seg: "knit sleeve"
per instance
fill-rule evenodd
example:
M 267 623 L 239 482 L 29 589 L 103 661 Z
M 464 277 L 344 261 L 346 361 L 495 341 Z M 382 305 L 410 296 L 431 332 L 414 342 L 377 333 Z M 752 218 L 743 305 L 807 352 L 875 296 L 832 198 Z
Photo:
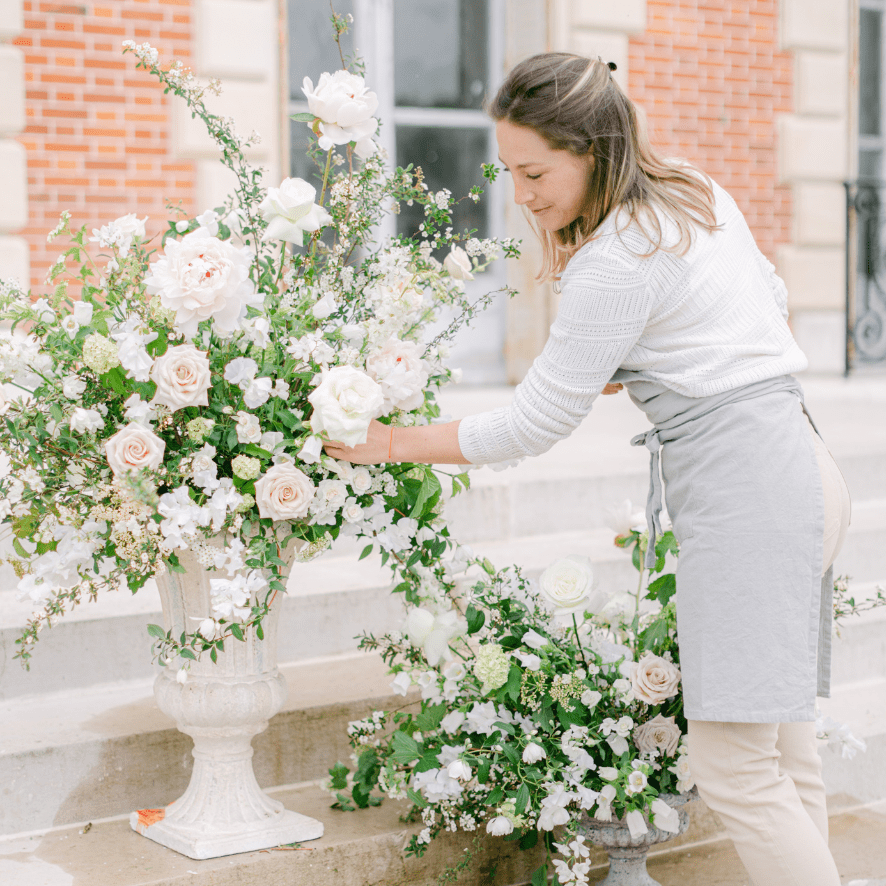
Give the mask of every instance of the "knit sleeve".
M 485 464 L 544 453 L 558 441 L 567 438 L 589 412 L 596 397 L 624 360 L 644 329 L 651 309 L 651 297 L 640 272 L 639 259 L 622 250 L 612 248 L 614 238 L 607 238 L 605 245 L 596 240 L 584 247 L 570 262 L 563 276 L 561 303 L 544 349 L 516 389 L 510 406 L 466 417 L 460 423 L 458 437 L 462 453 L 472 464 Z

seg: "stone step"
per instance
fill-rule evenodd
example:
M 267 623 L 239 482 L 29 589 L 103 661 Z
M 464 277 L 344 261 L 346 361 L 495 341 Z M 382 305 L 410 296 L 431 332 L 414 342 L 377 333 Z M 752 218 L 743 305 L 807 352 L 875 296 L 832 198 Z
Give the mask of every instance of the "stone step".
M 4 802 L 0 808 L 0 835 L 40 829 L 90 819 L 116 815 L 138 808 L 163 806 L 180 796 L 187 784 L 191 766 L 191 743 L 155 705 L 150 679 L 92 687 L 88 689 L 21 698 L 0 704 L 0 783 L 4 784 Z M 386 668 L 375 655 L 358 655 L 291 664 L 284 667 L 290 698 L 267 730 L 255 739 L 255 772 L 262 787 L 320 779 L 335 761 L 349 758 L 346 724 L 392 704 L 401 707 L 404 699 L 391 693 Z M 866 800 L 886 798 L 886 776 L 881 767 L 886 755 L 886 677 L 880 675 L 864 682 L 835 686 L 832 700 L 822 700 L 822 708 L 871 743 L 871 752 L 846 765 L 829 750 L 824 751 L 826 765 L 833 769 L 828 789 Z M 838 661 L 841 651 L 839 643 L 835 652 Z
M 202 861 L 192 860 L 143 838 L 131 830 L 127 818 L 119 817 L 77 824 L 39 833 L 0 839 L 0 881 L 6 886 L 237 886 L 257 882 L 267 886 L 436 886 L 442 871 L 459 863 L 473 842 L 471 834 L 460 833 L 438 838 L 421 859 L 406 859 L 401 849 L 420 824 L 404 824 L 400 819 L 405 805 L 386 800 L 381 807 L 349 813 L 329 809 L 329 797 L 313 785 L 299 785 L 271 790 L 272 795 L 289 807 L 324 821 L 324 837 L 308 843 Z M 718 831 L 705 832 L 705 821 L 711 817 L 699 802 L 690 807 L 691 824 L 687 834 L 650 852 L 648 871 L 663 886 L 750 886 L 732 844 Z M 846 886 L 886 886 L 886 842 L 882 839 L 886 822 L 886 803 L 867 807 L 833 810 L 830 819 L 830 847 Z M 511 843 L 483 835 L 469 869 L 458 876 L 460 886 L 514 886 L 526 883 L 541 859 L 537 849 L 523 854 Z M 601 850 L 592 851 L 589 883 L 598 884 L 606 877 L 607 861 Z

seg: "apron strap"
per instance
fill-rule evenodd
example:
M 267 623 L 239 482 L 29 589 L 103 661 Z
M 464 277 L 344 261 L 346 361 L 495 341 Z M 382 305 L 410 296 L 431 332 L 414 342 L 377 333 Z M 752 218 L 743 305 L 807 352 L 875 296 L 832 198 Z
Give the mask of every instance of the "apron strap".
M 650 568 L 655 565 L 656 559 L 655 550 L 656 542 L 662 536 L 661 515 L 663 507 L 663 492 L 660 468 L 660 456 L 661 442 L 658 429 L 653 428 L 646 432 L 635 436 L 631 441 L 631 446 L 644 446 L 651 452 L 650 463 L 650 484 L 647 499 L 646 511 L 648 538 L 644 566 Z

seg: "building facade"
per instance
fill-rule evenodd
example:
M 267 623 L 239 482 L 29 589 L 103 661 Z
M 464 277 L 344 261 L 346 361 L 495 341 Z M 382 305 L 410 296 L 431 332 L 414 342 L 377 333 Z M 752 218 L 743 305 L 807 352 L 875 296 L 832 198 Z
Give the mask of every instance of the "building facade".
M 382 143 L 395 162 L 422 165 L 431 186 L 463 194 L 479 178 L 479 164 L 495 158 L 494 138 L 481 104 L 511 65 L 536 52 L 558 49 L 617 62 L 616 78 L 644 111 L 652 139 L 666 156 L 682 156 L 702 168 L 734 195 L 761 247 L 787 282 L 794 332 L 816 371 L 842 372 L 845 350 L 847 239 L 844 183 L 861 173 L 883 176 L 880 122 L 884 0 L 533 0 L 335 0 L 336 11 L 353 14 L 355 22 L 344 48 L 365 58 L 368 82 L 381 98 Z M 83 3 L 0 0 L 0 235 L 0 274 L 13 275 L 38 290 L 59 249 L 45 240 L 64 208 L 90 229 L 131 210 L 151 217 L 150 231 L 163 229 L 169 201 L 194 214 L 218 204 L 230 185 L 215 148 L 179 101 L 165 94 L 119 50 L 124 38 L 154 44 L 164 59 L 180 58 L 201 77 L 219 77 L 225 89 L 209 106 L 263 136 L 251 155 L 273 185 L 287 174 L 304 174 L 304 124 L 290 123 L 288 115 L 302 109 L 301 80 L 338 65 L 326 0 L 100 0 Z M 489 309 L 457 354 L 469 380 L 493 384 L 519 380 L 543 345 L 557 304 L 550 286 L 535 281 L 539 252 L 503 181 L 456 220 L 485 232 L 524 238 L 524 259 L 488 273 L 484 286 L 495 289 L 507 278 L 520 294 Z M 396 224 L 407 228 L 416 221 L 405 214 Z

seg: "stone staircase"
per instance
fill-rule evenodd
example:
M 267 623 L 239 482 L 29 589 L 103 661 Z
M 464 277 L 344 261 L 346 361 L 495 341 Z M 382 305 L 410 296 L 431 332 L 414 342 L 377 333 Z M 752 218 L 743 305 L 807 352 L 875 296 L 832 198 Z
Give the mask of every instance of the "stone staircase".
M 153 703 L 148 623 L 161 621 L 157 592 L 150 585 L 133 597 L 124 592 L 87 605 L 42 636 L 29 673 L 13 660 L 14 643 L 29 609 L 15 601 L 8 574 L 0 582 L 0 881 L 3 886 L 140 886 L 150 884 L 345 884 L 356 886 L 434 883 L 442 868 L 457 861 L 471 841 L 462 834 L 433 847 L 424 859 L 406 861 L 401 851 L 411 826 L 400 823 L 397 803 L 353 814 L 334 811 L 316 784 L 331 763 L 349 756 L 345 724 L 394 702 L 383 664 L 375 657 L 357 653 L 354 637 L 362 631 L 380 632 L 400 624 L 401 602 L 389 593 L 389 574 L 373 557 L 357 563 L 357 548 L 344 546 L 317 561 L 294 568 L 281 620 L 279 649 L 289 687 L 288 703 L 254 742 L 257 780 L 286 806 L 324 820 L 326 836 L 300 849 L 282 849 L 196 862 L 139 837 L 128 828 L 132 809 L 163 806 L 181 794 L 190 776 L 190 742 Z M 644 502 L 649 469 L 646 451 L 627 446 L 629 438 L 645 427 L 645 418 L 622 396 L 602 398 L 580 430 L 545 456 L 500 473 L 483 470 L 472 473 L 472 490 L 449 503 L 447 513 L 455 535 L 498 565 L 517 563 L 535 574 L 559 556 L 575 552 L 591 557 L 601 586 L 632 588 L 636 574 L 606 527 L 605 509 L 627 498 Z M 853 520 L 836 572 L 851 575 L 855 597 L 863 597 L 878 583 L 886 586 L 886 388 L 881 379 L 827 380 L 805 380 L 808 406 L 844 472 L 853 495 Z M 834 693 L 821 707 L 867 741 L 869 750 L 849 762 L 823 748 L 826 780 L 836 810 L 886 799 L 886 612 L 880 610 L 845 624 L 835 648 Z M 705 856 L 717 857 L 718 822 L 702 808 L 696 808 L 690 833 L 666 847 L 659 880 L 691 886 L 696 866 L 699 882 L 744 883 L 739 865 L 735 880 L 705 878 Z M 538 861 L 485 844 L 470 874 L 458 882 L 509 884 L 525 882 Z M 456 416 L 509 402 L 509 388 L 447 391 L 443 407 Z M 870 859 L 875 869 L 846 869 L 854 877 L 886 877 L 886 859 Z M 864 810 L 862 826 L 886 829 L 886 819 Z

